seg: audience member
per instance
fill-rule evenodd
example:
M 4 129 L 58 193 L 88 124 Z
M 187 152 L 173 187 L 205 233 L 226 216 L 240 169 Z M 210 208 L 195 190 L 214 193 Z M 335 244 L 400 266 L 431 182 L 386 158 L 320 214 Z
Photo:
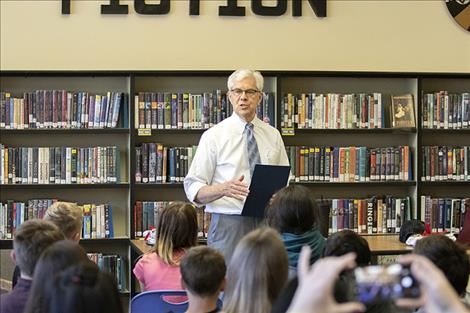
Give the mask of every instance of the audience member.
M 197 215 L 195 209 L 191 204 L 182 202 L 173 202 L 159 212 L 156 230 L 156 244 L 152 252 L 145 254 L 136 264 L 133 271 L 140 284 L 142 291 L 159 290 L 183 290 L 181 283 L 181 275 L 179 266 L 181 257 L 183 256 L 186 250 L 197 244 Z
M 288 310 L 289 313 L 315 313 L 319 312 L 326 313 L 334 313 L 339 312 L 343 313 L 354 312 L 364 312 L 366 308 L 363 304 L 355 302 L 338 303 L 335 299 L 333 290 L 335 282 L 338 278 L 341 272 L 352 269 L 356 266 L 355 259 L 356 257 L 354 253 L 349 253 L 340 257 L 329 257 L 319 260 L 310 268 L 310 248 L 306 246 L 303 250 L 300 256 L 298 269 L 299 285 L 295 294 L 292 302 Z
M 420 283 L 421 295 L 420 299 L 400 299 L 396 301 L 398 306 L 412 308 L 420 307 L 427 313 L 446 313 L 450 312 L 455 313 L 469 313 L 470 311 L 468 311 L 460 300 L 458 295 L 448 281 L 445 276 L 430 260 L 423 256 L 419 255 L 413 253 L 413 254 L 404 255 L 400 257 L 400 264 L 411 264 L 411 271 L 415 278 Z
M 289 262 L 289 277 L 294 277 L 296 273 L 297 264 L 300 252 L 304 245 L 308 245 L 312 251 L 310 262 L 312 264 L 321 257 L 325 244 L 325 239 L 321 234 L 317 227 L 319 214 L 317 205 L 315 201 L 310 195 L 310 191 L 306 187 L 298 185 L 291 185 L 282 189 L 276 193 L 267 211 L 267 216 L 268 224 L 278 230 L 281 234 L 282 239 L 287 250 Z
M 96 264 L 89 262 L 83 262 L 78 264 L 70 266 L 58 274 L 47 293 L 46 297 L 51 299 L 49 313 L 122 313 L 123 310 L 116 283 L 113 277 L 107 273 L 100 272 Z
M 274 229 L 268 228 L 261 228 L 248 233 L 238 244 L 230 261 L 227 272 L 227 286 L 224 299 L 224 312 L 229 313 L 244 313 L 249 312 L 266 313 L 271 311 L 272 304 L 276 299 L 284 285 L 287 279 L 288 271 L 288 257 L 284 246 L 278 234 Z
M 24 222 L 15 233 L 13 241 L 13 250 L 11 254 L 13 260 L 20 269 L 20 277 L 16 285 L 11 292 L 0 296 L 0 312 L 5 313 L 19 313 L 23 312 L 31 287 L 35 266 L 42 252 L 49 246 L 56 241 L 64 239 L 64 236 L 57 226 L 47 221 L 34 219 Z
M 52 204 L 45 212 L 44 219 L 49 221 L 53 223 L 61 229 L 64 234 L 66 239 L 69 239 L 77 242 L 80 240 L 83 221 L 83 208 L 75 203 L 58 201 Z
M 62 240 L 54 243 L 43 252 L 36 265 L 30 293 L 24 313 L 47 313 L 50 309 L 50 304 L 49 291 L 52 287 L 54 280 L 58 273 L 59 273 L 68 267 L 83 262 L 90 262 L 84 249 L 75 242 L 70 240 Z
M 463 301 L 470 273 L 470 261 L 465 249 L 444 235 L 432 235 L 418 240 L 414 249 L 414 253 L 424 256 L 427 258 L 443 272 L 450 284 L 461 298 Z
M 326 240 L 326 244 L 323 253 L 323 257 L 334 256 L 341 256 L 354 251 L 356 257 L 355 262 L 360 266 L 364 266 L 369 264 L 371 259 L 371 253 L 367 241 L 356 233 L 350 230 L 343 230 L 333 234 Z M 285 313 L 287 310 L 298 287 L 298 278 L 291 279 L 280 295 L 273 307 L 272 313 Z M 352 296 L 352 287 L 351 282 L 352 278 L 350 273 L 344 273 L 334 286 L 334 293 L 336 301 L 341 302 L 347 302 Z
M 181 272 L 183 288 L 187 290 L 189 301 L 189 305 L 187 313 L 213 313 L 218 312 L 220 308 L 217 307 L 217 302 L 220 292 L 224 290 L 226 281 L 225 279 L 226 269 L 225 261 L 223 255 L 216 250 L 206 246 L 192 247 L 181 260 L 180 268 Z
M 69 239 L 78 242 L 81 236 L 82 223 L 83 219 L 83 211 L 81 206 L 79 206 L 75 203 L 58 201 L 52 204 L 46 211 L 43 219 L 51 222 L 57 226 L 64 234 L 66 239 Z M 15 267 L 12 280 L 12 285 L 15 286 L 20 275 L 19 268 Z

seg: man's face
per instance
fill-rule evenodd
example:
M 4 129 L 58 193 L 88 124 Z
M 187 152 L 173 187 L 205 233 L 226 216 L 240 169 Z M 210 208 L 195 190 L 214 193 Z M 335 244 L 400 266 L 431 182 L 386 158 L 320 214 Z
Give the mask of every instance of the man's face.
M 246 121 L 249 122 L 253 120 L 256 114 L 256 109 L 262 97 L 261 92 L 259 92 L 256 86 L 256 81 L 254 77 L 247 77 L 241 80 L 236 81 L 230 92 L 229 90 L 229 99 L 232 104 L 234 112 Z

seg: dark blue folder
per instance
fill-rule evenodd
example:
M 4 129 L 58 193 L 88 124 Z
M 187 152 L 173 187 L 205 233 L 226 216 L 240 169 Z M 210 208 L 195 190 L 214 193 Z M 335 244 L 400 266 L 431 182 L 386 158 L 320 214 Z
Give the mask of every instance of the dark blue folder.
M 241 215 L 254 217 L 263 218 L 265 214 L 265 209 L 273 194 L 287 185 L 290 172 L 290 166 L 264 165 L 256 164 L 249 189 L 250 191 L 246 199 Z

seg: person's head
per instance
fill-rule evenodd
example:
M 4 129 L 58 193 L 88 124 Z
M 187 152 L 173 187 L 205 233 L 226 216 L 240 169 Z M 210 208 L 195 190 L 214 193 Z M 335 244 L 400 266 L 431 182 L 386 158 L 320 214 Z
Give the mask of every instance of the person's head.
M 22 276 L 32 277 L 33 275 L 36 264 L 42 252 L 54 242 L 64 239 L 64 235 L 58 227 L 52 223 L 44 220 L 34 219 L 23 222 L 15 234 L 13 241 L 13 248 L 12 257 L 14 261 L 19 268 Z
M 469 258 L 464 248 L 463 248 L 445 236 L 441 235 L 433 235 L 421 239 L 417 241 L 413 252 L 426 257 L 436 265 L 445 275 L 449 282 L 460 296 L 464 294 L 467 285 L 470 272 L 470 263 Z
M 206 298 L 216 296 L 225 286 L 225 281 L 226 267 L 223 255 L 216 250 L 206 246 L 198 246 L 190 249 L 181 260 L 180 267 L 183 285 L 186 290 L 193 295 L 202 298 Z
M 24 313 L 45 313 L 49 312 L 50 304 L 50 298 L 48 298 L 48 290 L 56 275 L 69 266 L 83 262 L 90 262 L 84 249 L 75 242 L 70 240 L 63 240 L 52 243 L 42 254 L 36 265 L 34 273 L 33 282 L 30 293 Z
M 263 77 L 260 72 L 247 69 L 238 69 L 229 76 L 227 83 L 229 100 L 232 104 L 234 112 L 239 116 L 248 122 L 252 121 L 256 114 L 256 109 L 262 98 L 262 93 L 264 81 Z
M 50 221 L 59 227 L 62 231 L 67 239 L 79 241 L 82 227 L 83 213 L 82 207 L 74 203 L 68 202 L 55 202 L 48 208 L 44 215 L 44 219 Z
M 312 229 L 317 226 L 318 216 L 318 206 L 310 194 L 308 188 L 300 185 L 291 185 L 282 189 L 276 193 L 267 211 L 267 217 L 269 225 L 275 228 L 281 233 L 285 233 L 302 234 Z
M 83 262 L 68 267 L 57 275 L 48 293 L 51 300 L 49 313 L 60 313 L 64 312 L 71 313 L 122 313 L 123 309 L 120 300 L 118 291 L 115 280 L 107 273 L 101 272 L 95 264 L 91 262 Z
M 225 291 L 224 312 L 230 313 L 249 312 L 254 312 L 263 313 L 270 312 L 273 301 L 277 298 L 287 279 L 288 273 L 288 259 L 286 250 L 282 241 L 278 233 L 273 228 L 261 228 L 253 231 L 246 235 L 237 245 L 228 266 L 227 275 L 227 286 Z
M 353 231 L 349 230 L 343 230 L 333 234 L 327 239 L 325 249 L 323 255 L 324 257 L 331 256 L 341 256 L 351 252 L 354 252 L 356 255 L 356 262 L 358 266 L 364 266 L 369 264 L 371 260 L 371 252 L 368 244 L 366 240 L 362 237 Z
M 173 258 L 173 253 L 175 250 L 186 249 L 196 245 L 197 243 L 197 234 L 198 230 L 197 223 L 197 214 L 195 209 L 191 204 L 184 202 L 174 202 L 159 211 L 158 216 L 158 220 L 156 228 L 156 240 L 155 251 L 160 258 L 166 263 L 170 265 L 176 265 L 180 261 Z

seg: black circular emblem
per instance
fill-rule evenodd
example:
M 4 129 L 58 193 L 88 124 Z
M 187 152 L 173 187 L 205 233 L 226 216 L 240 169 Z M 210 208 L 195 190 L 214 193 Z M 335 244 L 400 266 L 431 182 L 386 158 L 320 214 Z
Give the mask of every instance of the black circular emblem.
M 445 0 L 446 2 L 447 7 L 450 13 L 458 24 L 466 30 L 470 32 L 470 0 Z

